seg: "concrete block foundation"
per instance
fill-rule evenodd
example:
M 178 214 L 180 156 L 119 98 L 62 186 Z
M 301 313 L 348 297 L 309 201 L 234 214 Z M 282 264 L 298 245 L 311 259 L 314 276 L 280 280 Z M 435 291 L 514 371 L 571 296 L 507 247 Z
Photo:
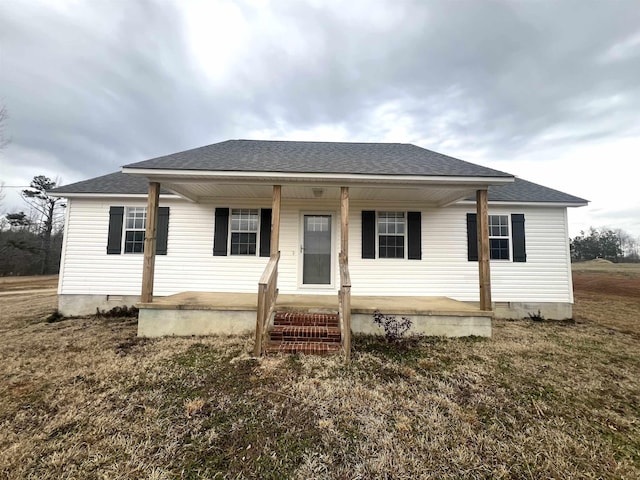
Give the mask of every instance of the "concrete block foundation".
M 496 302 L 493 307 L 496 318 L 518 319 L 529 318 L 529 314 L 536 315 L 539 313 L 543 318 L 551 320 L 563 320 L 572 318 L 572 304 L 559 302 Z
M 63 294 L 58 296 L 58 309 L 63 316 L 75 316 L 96 314 L 96 309 L 107 311 L 115 307 L 122 306 L 133 306 L 140 301 L 140 295 L 105 295 L 85 294 L 81 295 L 73 294 Z
M 157 337 L 174 335 L 179 336 L 230 334 L 238 334 L 247 332 L 255 329 L 256 321 L 256 310 L 193 310 L 149 309 L 144 308 L 139 311 L 138 324 L 138 336 L 145 337 Z
M 404 316 L 408 317 L 412 322 L 412 326 L 408 333 L 420 334 L 430 336 L 460 337 L 469 336 L 491 337 L 492 331 L 492 320 L 491 316 L 464 316 L 442 315 L 407 315 L 384 312 L 387 315 L 393 315 L 399 320 Z M 352 314 L 352 332 L 358 333 L 384 335 L 384 330 L 373 322 L 373 318 L 371 314 Z

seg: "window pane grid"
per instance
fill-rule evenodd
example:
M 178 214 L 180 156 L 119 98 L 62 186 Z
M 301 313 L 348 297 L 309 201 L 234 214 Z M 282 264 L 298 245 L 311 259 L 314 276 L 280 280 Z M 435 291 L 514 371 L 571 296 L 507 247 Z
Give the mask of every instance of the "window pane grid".
M 307 231 L 320 232 L 324 232 L 329 231 L 329 218 L 325 217 L 317 216 L 314 216 L 306 218 L 306 227 Z
M 509 243 L 509 215 L 489 215 L 490 259 L 495 260 L 510 260 Z
M 509 239 L 490 239 L 490 258 L 500 260 L 509 260 Z
M 405 212 L 378 212 L 378 254 L 379 258 L 404 258 L 405 228 Z
M 232 209 L 231 230 L 235 232 L 257 232 L 258 228 L 258 210 L 254 209 Z
M 231 214 L 231 243 L 230 255 L 256 255 L 257 236 L 259 221 L 259 214 L 257 209 L 232 209 Z
M 379 258 L 404 258 L 404 237 L 396 235 L 379 235 Z
M 256 255 L 256 233 L 244 233 L 238 232 L 236 233 L 232 233 L 231 248 L 231 255 Z
M 126 210 L 125 233 L 124 253 L 143 253 L 144 249 L 144 242 L 146 223 L 146 207 L 128 207 Z
M 144 245 L 144 231 L 127 231 L 125 238 L 125 253 L 143 253 Z

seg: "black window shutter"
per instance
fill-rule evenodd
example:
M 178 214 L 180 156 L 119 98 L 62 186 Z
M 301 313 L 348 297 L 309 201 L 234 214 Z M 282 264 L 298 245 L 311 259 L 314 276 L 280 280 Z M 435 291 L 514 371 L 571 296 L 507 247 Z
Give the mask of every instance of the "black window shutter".
M 478 261 L 478 254 L 477 231 L 477 218 L 476 214 L 472 213 L 467 213 L 467 232 L 468 254 L 468 261 Z
M 407 212 L 407 233 L 408 255 L 408 259 L 421 260 L 421 212 Z
M 511 214 L 512 231 L 513 253 L 513 262 L 526 262 L 525 226 L 525 221 L 524 214 Z
M 111 206 L 109 213 L 108 240 L 107 247 L 107 254 L 119 254 L 121 253 L 124 206 Z
M 156 246 L 156 255 L 167 255 L 168 232 L 169 222 L 169 207 L 159 207 L 158 212 Z
M 362 211 L 362 259 L 371 259 L 375 258 L 375 222 L 376 218 L 375 211 Z
M 215 211 L 214 241 L 213 256 L 227 256 L 227 245 L 229 222 L 229 208 L 216 208 Z
M 269 257 L 270 255 L 271 224 L 272 218 L 272 209 L 261 209 L 260 228 L 260 257 Z

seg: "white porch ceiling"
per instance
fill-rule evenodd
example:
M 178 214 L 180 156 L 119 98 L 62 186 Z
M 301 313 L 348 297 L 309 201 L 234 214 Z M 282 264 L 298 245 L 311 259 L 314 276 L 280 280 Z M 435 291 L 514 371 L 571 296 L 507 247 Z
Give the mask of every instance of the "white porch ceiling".
M 424 186 L 389 186 L 372 185 L 368 186 L 350 186 L 350 198 L 355 201 L 412 201 L 424 204 L 445 205 L 472 195 L 477 187 L 468 185 L 460 186 L 442 186 L 438 185 Z M 198 202 L 210 202 L 220 198 L 241 199 L 270 199 L 272 195 L 272 185 L 216 183 L 208 181 L 183 183 L 173 182 L 162 182 L 162 187 L 167 189 L 191 201 Z M 282 199 L 333 199 L 338 201 L 340 197 L 340 187 L 323 185 L 304 184 L 282 185 Z

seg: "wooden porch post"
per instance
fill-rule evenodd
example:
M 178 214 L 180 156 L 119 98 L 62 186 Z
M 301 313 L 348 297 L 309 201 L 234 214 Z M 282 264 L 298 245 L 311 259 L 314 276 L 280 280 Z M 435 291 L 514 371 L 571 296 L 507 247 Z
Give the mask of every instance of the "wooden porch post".
M 266 268 L 258 284 L 257 308 L 256 317 L 256 329 L 254 351 L 254 356 L 258 356 L 262 355 L 267 339 L 269 316 L 275 307 L 276 298 L 278 293 L 277 287 L 278 273 L 279 249 L 280 214 L 281 206 L 281 185 L 273 185 L 272 202 L 271 230 L 270 245 L 270 258 Z
M 273 185 L 272 208 L 272 218 L 270 248 L 270 256 L 278 255 L 279 247 L 280 213 L 281 207 L 281 185 Z
M 339 266 L 340 264 L 340 281 L 339 302 L 341 311 L 342 345 L 344 350 L 346 362 L 350 362 L 351 344 L 351 284 L 348 266 L 348 248 L 349 244 L 348 239 L 349 213 L 349 187 L 341 187 L 341 248 Z
M 144 246 L 143 275 L 142 282 L 141 303 L 151 303 L 153 298 L 153 291 L 157 227 L 157 223 L 159 199 L 160 183 L 156 182 L 149 182 L 148 193 L 148 200 L 146 216 L 146 226 Z
M 476 194 L 477 214 L 477 229 L 478 251 L 479 284 L 480 298 L 480 309 L 484 311 L 492 311 L 490 268 L 489 232 L 488 219 L 488 205 L 487 190 L 477 190 Z
M 349 214 L 349 187 L 341 187 L 341 252 L 344 256 L 345 260 L 348 260 L 348 236 Z

